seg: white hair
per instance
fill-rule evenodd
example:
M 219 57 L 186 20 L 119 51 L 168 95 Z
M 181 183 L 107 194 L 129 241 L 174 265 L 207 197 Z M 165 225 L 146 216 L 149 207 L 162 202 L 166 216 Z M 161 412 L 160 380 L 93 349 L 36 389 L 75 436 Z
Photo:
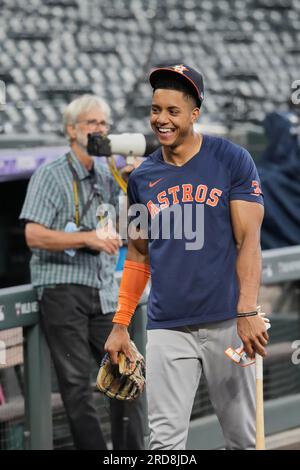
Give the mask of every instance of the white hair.
M 66 108 L 63 115 L 63 121 L 65 134 L 67 135 L 67 125 L 74 125 L 80 115 L 89 111 L 97 107 L 100 107 L 107 117 L 108 121 L 110 121 L 111 113 L 111 109 L 107 102 L 102 98 L 98 96 L 90 94 L 85 94 L 78 97 L 71 102 Z

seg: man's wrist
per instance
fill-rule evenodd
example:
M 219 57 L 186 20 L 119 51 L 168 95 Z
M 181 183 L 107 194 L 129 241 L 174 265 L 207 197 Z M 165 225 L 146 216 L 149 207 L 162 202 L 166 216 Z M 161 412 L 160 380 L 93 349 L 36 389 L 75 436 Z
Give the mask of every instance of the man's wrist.
M 237 318 L 241 318 L 257 316 L 258 315 L 258 311 L 256 310 L 253 311 L 240 313 L 237 313 Z
M 127 333 L 128 329 L 128 326 L 124 324 L 118 323 L 114 323 L 113 329 L 117 331 L 126 331 Z
M 82 245 L 82 248 L 93 250 L 94 250 L 94 230 L 90 230 L 86 231 L 83 230 L 83 231 L 76 232 L 78 236 Z M 96 251 L 100 251 L 100 247 L 95 250 Z
M 79 231 L 75 234 L 78 236 L 79 243 L 83 246 L 80 247 L 84 248 L 88 248 L 89 246 L 88 240 L 90 232 L 84 231 Z
M 238 302 L 237 307 L 237 313 L 251 312 L 257 310 L 257 302 L 246 302 L 242 301 L 244 302 Z

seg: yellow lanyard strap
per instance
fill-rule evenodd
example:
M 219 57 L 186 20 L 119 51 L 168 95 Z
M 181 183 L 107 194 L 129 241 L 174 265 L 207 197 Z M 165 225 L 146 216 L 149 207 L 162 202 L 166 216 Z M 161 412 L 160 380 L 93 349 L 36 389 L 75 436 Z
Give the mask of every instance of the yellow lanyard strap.
M 109 157 L 108 160 L 109 167 L 112 174 L 115 180 L 118 184 L 124 193 L 127 194 L 127 182 L 124 180 L 116 166 L 115 161 L 113 157 Z
M 75 222 L 77 227 L 79 227 L 79 203 L 78 190 L 77 183 L 74 178 L 73 183 L 74 200 L 75 206 Z

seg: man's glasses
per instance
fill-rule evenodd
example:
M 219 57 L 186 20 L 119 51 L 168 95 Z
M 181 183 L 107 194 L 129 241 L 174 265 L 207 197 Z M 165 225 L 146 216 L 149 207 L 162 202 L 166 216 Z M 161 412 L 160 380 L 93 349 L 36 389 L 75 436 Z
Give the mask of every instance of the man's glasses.
M 77 121 L 77 123 L 83 123 L 87 125 L 92 132 L 94 132 L 99 128 L 104 128 L 107 130 L 109 130 L 112 124 L 104 120 L 100 121 L 94 120 L 80 120 L 82 121 Z

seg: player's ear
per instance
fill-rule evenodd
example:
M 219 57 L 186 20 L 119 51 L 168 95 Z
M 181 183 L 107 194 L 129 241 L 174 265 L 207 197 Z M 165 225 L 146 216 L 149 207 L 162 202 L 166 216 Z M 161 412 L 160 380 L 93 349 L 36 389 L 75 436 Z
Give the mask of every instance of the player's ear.
M 191 116 L 193 124 L 197 121 L 199 117 L 201 112 L 199 108 L 197 107 L 192 110 L 192 114 Z

